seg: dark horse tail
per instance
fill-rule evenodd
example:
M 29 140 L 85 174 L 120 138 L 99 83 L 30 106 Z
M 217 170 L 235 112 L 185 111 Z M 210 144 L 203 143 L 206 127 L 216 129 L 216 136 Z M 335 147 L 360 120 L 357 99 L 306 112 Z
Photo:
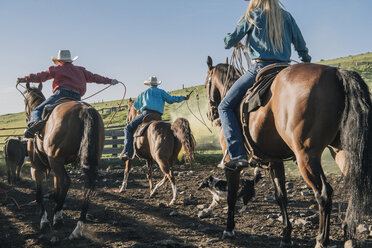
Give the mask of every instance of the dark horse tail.
M 81 140 L 79 152 L 78 157 L 80 161 L 80 165 L 88 179 L 86 187 L 92 190 L 94 189 L 95 182 L 97 178 L 97 169 L 100 156 L 101 152 L 100 145 L 100 117 L 98 112 L 92 107 L 84 107 L 80 113 L 79 117 L 82 123 L 83 127 L 83 136 Z
M 356 224 L 367 210 L 372 198 L 372 112 L 371 114 L 372 107 L 369 90 L 367 85 L 358 73 L 339 69 L 337 74 L 344 87 L 345 101 L 345 107 L 341 124 L 341 131 L 340 135 L 342 147 L 345 152 L 347 171 L 345 186 L 349 188 L 350 197 L 345 221 L 349 234 L 354 232 Z
M 194 159 L 194 152 L 196 143 L 194 138 L 191 132 L 190 125 L 187 119 L 183 118 L 178 118 L 172 123 L 171 128 L 175 136 L 178 138 L 182 145 L 184 149 L 185 159 L 186 163 L 191 164 L 193 163 Z

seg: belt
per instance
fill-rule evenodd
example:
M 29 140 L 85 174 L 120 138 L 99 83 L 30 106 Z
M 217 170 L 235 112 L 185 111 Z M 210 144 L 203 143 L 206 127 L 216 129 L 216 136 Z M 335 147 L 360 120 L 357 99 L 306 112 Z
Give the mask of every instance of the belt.
M 264 62 L 279 63 L 287 63 L 290 61 L 284 61 L 272 59 L 256 59 L 255 62 Z
M 61 87 L 59 87 L 58 90 L 64 90 L 77 94 L 81 95 L 81 93 L 79 92 L 74 90 Z

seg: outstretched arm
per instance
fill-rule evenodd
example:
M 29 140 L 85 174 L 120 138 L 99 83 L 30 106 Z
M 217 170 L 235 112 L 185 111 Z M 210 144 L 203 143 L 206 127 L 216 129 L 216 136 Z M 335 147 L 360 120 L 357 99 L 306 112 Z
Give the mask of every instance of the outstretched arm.
M 17 78 L 17 83 L 20 82 L 34 82 L 41 83 L 53 78 L 54 76 L 54 72 L 53 68 L 55 67 L 51 67 L 46 71 L 41 72 L 34 74 L 29 74 L 29 75 L 22 78 Z

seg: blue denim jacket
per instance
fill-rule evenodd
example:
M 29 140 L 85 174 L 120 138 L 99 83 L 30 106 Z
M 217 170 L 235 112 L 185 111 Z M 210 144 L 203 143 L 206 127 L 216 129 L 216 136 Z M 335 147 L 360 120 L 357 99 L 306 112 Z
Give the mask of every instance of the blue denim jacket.
M 310 62 L 311 58 L 308 53 L 308 49 L 300 30 L 294 19 L 289 12 L 282 10 L 283 14 L 284 27 L 283 42 L 283 51 L 275 53 L 267 34 L 266 33 L 266 14 L 259 8 L 258 8 L 250 12 L 250 16 L 255 20 L 257 27 L 251 23 L 248 23 L 243 16 L 233 32 L 227 34 L 224 40 L 226 50 L 238 44 L 239 41 L 248 33 L 249 45 L 249 52 L 251 59 L 290 61 L 291 53 L 291 43 L 293 43 L 295 49 L 298 53 L 300 58 L 303 62 Z
M 141 93 L 136 99 L 134 103 L 134 108 L 142 112 L 145 110 L 151 110 L 156 111 L 162 114 L 163 115 L 165 102 L 170 103 L 170 104 L 176 102 L 181 102 L 186 99 L 185 98 L 184 96 L 172 96 L 170 95 L 165 91 L 154 86 L 153 86 Z

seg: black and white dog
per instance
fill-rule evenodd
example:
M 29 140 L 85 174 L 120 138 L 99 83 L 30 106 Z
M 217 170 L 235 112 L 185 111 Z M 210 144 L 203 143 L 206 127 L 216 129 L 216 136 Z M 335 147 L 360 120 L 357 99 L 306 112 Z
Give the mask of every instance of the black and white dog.
M 213 200 L 208 209 L 202 211 L 205 213 L 200 215 L 201 217 L 209 215 L 212 211 L 220 202 L 220 198 L 227 195 L 227 181 L 211 176 L 209 176 L 202 181 L 199 186 L 198 189 L 206 188 L 210 191 L 213 196 Z M 254 187 L 257 182 L 263 177 L 257 167 L 254 171 L 254 179 L 241 179 L 241 185 L 240 190 L 238 193 L 238 199 L 243 199 L 243 208 L 238 212 L 242 212 L 246 210 L 248 202 L 255 196 L 255 191 Z

